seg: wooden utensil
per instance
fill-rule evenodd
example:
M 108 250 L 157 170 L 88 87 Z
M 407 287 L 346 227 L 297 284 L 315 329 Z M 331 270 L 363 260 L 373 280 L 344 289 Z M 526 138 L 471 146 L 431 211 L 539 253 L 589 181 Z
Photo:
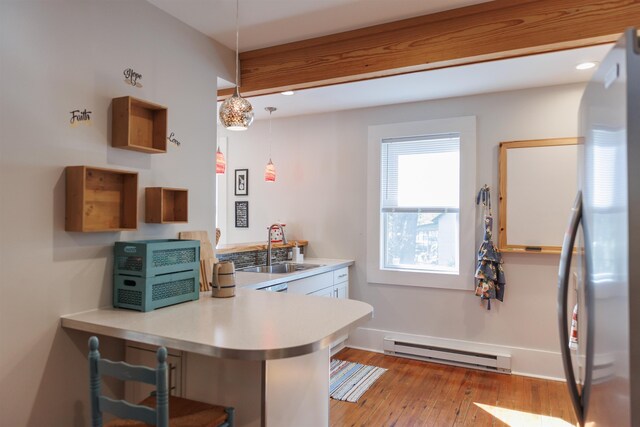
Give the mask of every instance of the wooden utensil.
M 207 291 L 211 289 L 211 284 L 213 280 L 213 267 L 215 258 L 209 258 L 202 261 L 204 268 L 204 274 L 206 286 L 205 287 L 205 291 Z
M 210 290 L 210 285 L 212 278 L 213 263 L 215 262 L 214 250 L 209 238 L 207 231 L 183 231 L 179 233 L 179 239 L 190 240 L 200 240 L 200 291 L 206 291 Z
M 206 264 L 204 260 L 203 260 L 201 261 L 200 262 L 200 291 L 207 291 L 209 290 L 209 286 L 206 271 Z

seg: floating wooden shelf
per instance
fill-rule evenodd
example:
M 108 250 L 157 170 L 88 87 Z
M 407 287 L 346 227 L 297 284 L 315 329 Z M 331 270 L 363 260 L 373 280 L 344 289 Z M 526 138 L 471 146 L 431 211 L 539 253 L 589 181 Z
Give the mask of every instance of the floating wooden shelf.
M 188 189 L 157 187 L 147 187 L 145 191 L 145 222 L 150 223 L 184 223 L 188 222 Z
M 267 243 L 263 242 L 257 242 L 251 243 L 228 244 L 216 246 L 216 254 L 225 254 L 243 252 L 267 250 Z M 291 248 L 295 246 L 305 247 L 309 244 L 307 240 L 289 240 L 287 244 L 277 243 L 272 244 L 272 249 L 283 248 Z
M 112 146 L 120 148 L 154 154 L 161 153 L 166 153 L 167 137 L 167 107 L 155 104 L 128 96 L 112 99 Z
M 65 231 L 94 232 L 133 230 L 137 229 L 137 192 L 138 172 L 124 171 L 86 166 L 68 166 L 66 170 L 66 202 Z

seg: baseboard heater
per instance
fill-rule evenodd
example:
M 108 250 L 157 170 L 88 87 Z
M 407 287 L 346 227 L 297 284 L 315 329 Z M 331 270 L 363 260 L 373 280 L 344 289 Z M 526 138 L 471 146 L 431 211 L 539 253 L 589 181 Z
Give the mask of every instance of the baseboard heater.
M 385 337 L 383 345 L 385 354 L 439 363 L 503 373 L 511 373 L 511 356 L 507 355 L 491 354 L 443 347 Z

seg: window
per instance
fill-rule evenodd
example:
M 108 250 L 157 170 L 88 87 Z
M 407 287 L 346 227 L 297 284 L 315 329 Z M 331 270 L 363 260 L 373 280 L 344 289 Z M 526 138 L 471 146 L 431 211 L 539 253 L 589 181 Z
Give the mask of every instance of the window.
M 429 135 L 405 138 L 391 138 L 381 140 L 381 221 L 383 225 L 383 269 L 428 271 L 457 274 L 459 270 L 459 230 L 460 140 L 457 134 L 444 135 Z
M 367 244 L 367 282 L 377 283 L 457 289 L 472 289 L 475 259 L 475 117 L 456 118 L 373 126 L 369 127 L 368 161 Z

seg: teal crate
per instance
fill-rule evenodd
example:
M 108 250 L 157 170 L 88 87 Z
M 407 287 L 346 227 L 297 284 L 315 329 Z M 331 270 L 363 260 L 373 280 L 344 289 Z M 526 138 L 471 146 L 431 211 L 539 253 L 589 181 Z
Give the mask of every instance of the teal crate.
M 149 240 L 116 242 L 114 248 L 114 275 L 128 275 L 140 277 L 148 277 L 191 270 L 200 268 L 200 240 L 195 240 L 162 239 L 160 240 Z
M 199 299 L 199 268 L 194 270 L 151 277 L 140 277 L 125 275 L 114 275 L 114 282 L 113 303 L 114 307 L 132 309 L 145 312 L 175 304 Z

